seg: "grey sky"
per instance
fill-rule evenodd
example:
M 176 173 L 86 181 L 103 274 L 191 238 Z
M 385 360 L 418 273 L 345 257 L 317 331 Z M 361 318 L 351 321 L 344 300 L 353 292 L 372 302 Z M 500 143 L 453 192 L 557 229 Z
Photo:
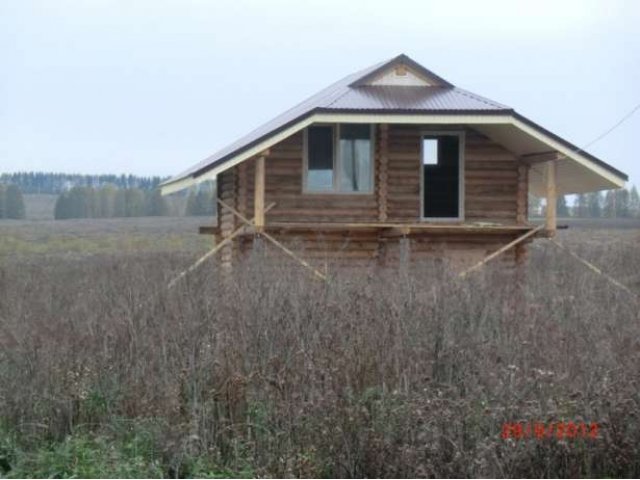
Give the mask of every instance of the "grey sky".
M 595 138 L 640 102 L 640 1 L 533 1 L 529 2 L 383 1 L 341 2 L 323 1 L 105 0 L 0 0 L 0 171 L 39 170 L 90 173 L 124 173 L 168 175 L 176 174 L 342 76 L 403 52 L 456 85 L 508 105 L 579 146 Z M 631 182 L 640 186 L 640 164 L 635 143 L 640 132 L 640 112 L 588 150 L 631 176 Z

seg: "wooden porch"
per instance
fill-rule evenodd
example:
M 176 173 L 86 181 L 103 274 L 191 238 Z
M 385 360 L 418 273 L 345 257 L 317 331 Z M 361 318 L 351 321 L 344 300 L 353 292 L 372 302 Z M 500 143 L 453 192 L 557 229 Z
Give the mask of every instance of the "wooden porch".
M 482 224 L 438 224 L 416 223 L 337 223 L 283 222 L 271 222 L 264 225 L 261 230 L 276 233 L 320 233 L 324 232 L 339 233 L 376 233 L 384 237 L 397 237 L 417 235 L 504 235 L 521 235 L 535 229 L 537 225 L 504 225 Z M 201 226 L 198 231 L 202 234 L 221 235 L 221 228 L 217 226 Z M 244 236 L 257 234 L 256 229 L 247 226 L 242 235 Z

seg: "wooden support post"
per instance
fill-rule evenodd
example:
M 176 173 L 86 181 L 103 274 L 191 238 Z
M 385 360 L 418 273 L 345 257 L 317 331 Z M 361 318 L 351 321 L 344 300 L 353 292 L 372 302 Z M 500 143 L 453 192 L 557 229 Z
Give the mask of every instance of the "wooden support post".
M 551 161 L 546 163 L 546 219 L 545 223 L 546 233 L 550 236 L 554 236 L 557 228 L 556 201 L 557 197 L 556 192 L 556 181 L 557 161 Z
M 219 198 L 235 206 L 236 196 L 236 169 L 231 169 L 222 173 L 217 177 L 218 181 L 218 189 L 217 193 Z M 221 240 L 231 235 L 238 225 L 234 217 L 229 211 L 218 209 L 218 220 L 220 227 L 220 240 Z M 237 246 L 231 242 L 227 242 L 220 252 L 221 265 L 222 269 L 228 272 L 232 270 L 234 259 L 237 255 Z
M 527 259 L 527 249 L 525 243 L 520 243 L 515 246 L 515 259 L 516 267 L 520 273 L 524 267 L 526 263 Z
M 526 225 L 528 221 L 528 173 L 529 167 L 526 163 L 522 162 L 518 167 L 517 205 L 517 225 Z
M 378 137 L 378 143 L 376 151 L 377 169 L 377 185 L 376 185 L 378 209 L 378 220 L 381 222 L 386 222 L 388 214 L 387 198 L 388 194 L 388 141 L 389 131 L 388 124 L 382 124 L 379 126 Z
M 237 177 L 237 193 L 238 197 L 237 202 L 237 210 L 246 216 L 251 214 L 248 208 L 249 177 L 248 162 L 242 162 L 237 167 L 238 172 Z
M 410 239 L 404 236 L 399 239 L 399 251 L 400 271 L 404 274 L 408 273 L 409 270 L 411 250 Z
M 255 227 L 257 232 L 260 233 L 264 230 L 265 222 L 265 157 L 263 153 L 256 159 L 255 172 L 254 206 Z
M 378 236 L 378 246 L 376 252 L 377 261 L 379 266 L 384 267 L 386 266 L 387 250 L 387 239 Z

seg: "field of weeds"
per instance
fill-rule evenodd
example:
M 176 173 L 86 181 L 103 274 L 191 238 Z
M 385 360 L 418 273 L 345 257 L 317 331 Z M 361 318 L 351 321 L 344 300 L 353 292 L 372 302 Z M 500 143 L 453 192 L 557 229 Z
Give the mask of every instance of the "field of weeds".
M 92 251 L 101 234 L 83 236 L 88 254 L 67 256 L 53 237 L 55 248 L 34 253 L 29 242 L 44 232 L 11 233 L 21 239 L 22 254 L 0 254 L 0 476 L 11 477 L 480 477 L 638 477 L 640 466 L 640 306 L 635 299 L 542 239 L 531 247 L 526 282 L 521 288 L 505 273 L 491 266 L 461 282 L 452 272 L 428 265 L 406 274 L 397 270 L 340 272 L 327 283 L 311 280 L 303 270 L 263 270 L 259 257 L 252 258 L 229 277 L 219 275 L 212 261 L 167 292 L 166 283 L 206 249 L 206 240 L 192 239 L 173 246 L 160 231 L 138 231 L 152 246 L 122 248 L 125 239 Z M 561 232 L 559 240 L 640 294 L 640 229 L 596 230 L 586 228 Z M 576 425 L 576 432 L 559 434 L 558 425 Z
M 199 225 L 209 224 L 214 220 L 206 217 L 143 217 L 137 218 L 93 219 L 76 219 L 60 221 L 4 220 L 0 222 L 0 261 L 18 258 L 28 261 L 34 261 L 52 257 L 84 257 L 100 255 L 147 253 L 172 253 L 181 252 L 192 255 L 205 252 L 211 245 L 211 237 L 199 235 L 197 229 Z

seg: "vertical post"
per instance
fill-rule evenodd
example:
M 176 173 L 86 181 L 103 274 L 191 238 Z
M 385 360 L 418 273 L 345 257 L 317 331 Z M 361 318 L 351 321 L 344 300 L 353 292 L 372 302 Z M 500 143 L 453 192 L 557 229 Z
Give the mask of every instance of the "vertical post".
M 550 236 L 556 235 L 555 234 L 557 226 L 556 211 L 556 200 L 557 196 L 556 191 L 556 184 L 557 162 L 553 160 L 546 163 L 546 220 L 545 225 L 547 233 Z
M 522 162 L 518 167 L 517 205 L 516 222 L 520 225 L 526 225 L 528 220 L 528 165 Z
M 399 248 L 400 272 L 403 274 L 407 274 L 409 270 L 410 260 L 410 239 L 405 236 L 399 239 Z
M 264 229 L 265 223 L 265 155 L 261 154 L 256 160 L 255 171 L 254 207 L 254 220 L 256 231 L 261 233 Z
M 387 214 L 388 168 L 388 141 L 389 131 L 388 124 L 379 124 L 376 153 L 377 173 L 377 185 L 376 185 L 378 209 L 378 220 L 384 223 L 387 219 Z
M 217 192 L 219 198 L 235 208 L 236 206 L 236 169 L 230 169 L 220 174 L 217 178 L 218 191 Z M 233 214 L 226 209 L 218 208 L 220 231 L 220 242 L 229 237 L 237 227 L 236 221 Z M 222 249 L 220 254 L 221 264 L 223 271 L 230 273 L 232 269 L 237 246 L 234 242 L 228 242 Z

